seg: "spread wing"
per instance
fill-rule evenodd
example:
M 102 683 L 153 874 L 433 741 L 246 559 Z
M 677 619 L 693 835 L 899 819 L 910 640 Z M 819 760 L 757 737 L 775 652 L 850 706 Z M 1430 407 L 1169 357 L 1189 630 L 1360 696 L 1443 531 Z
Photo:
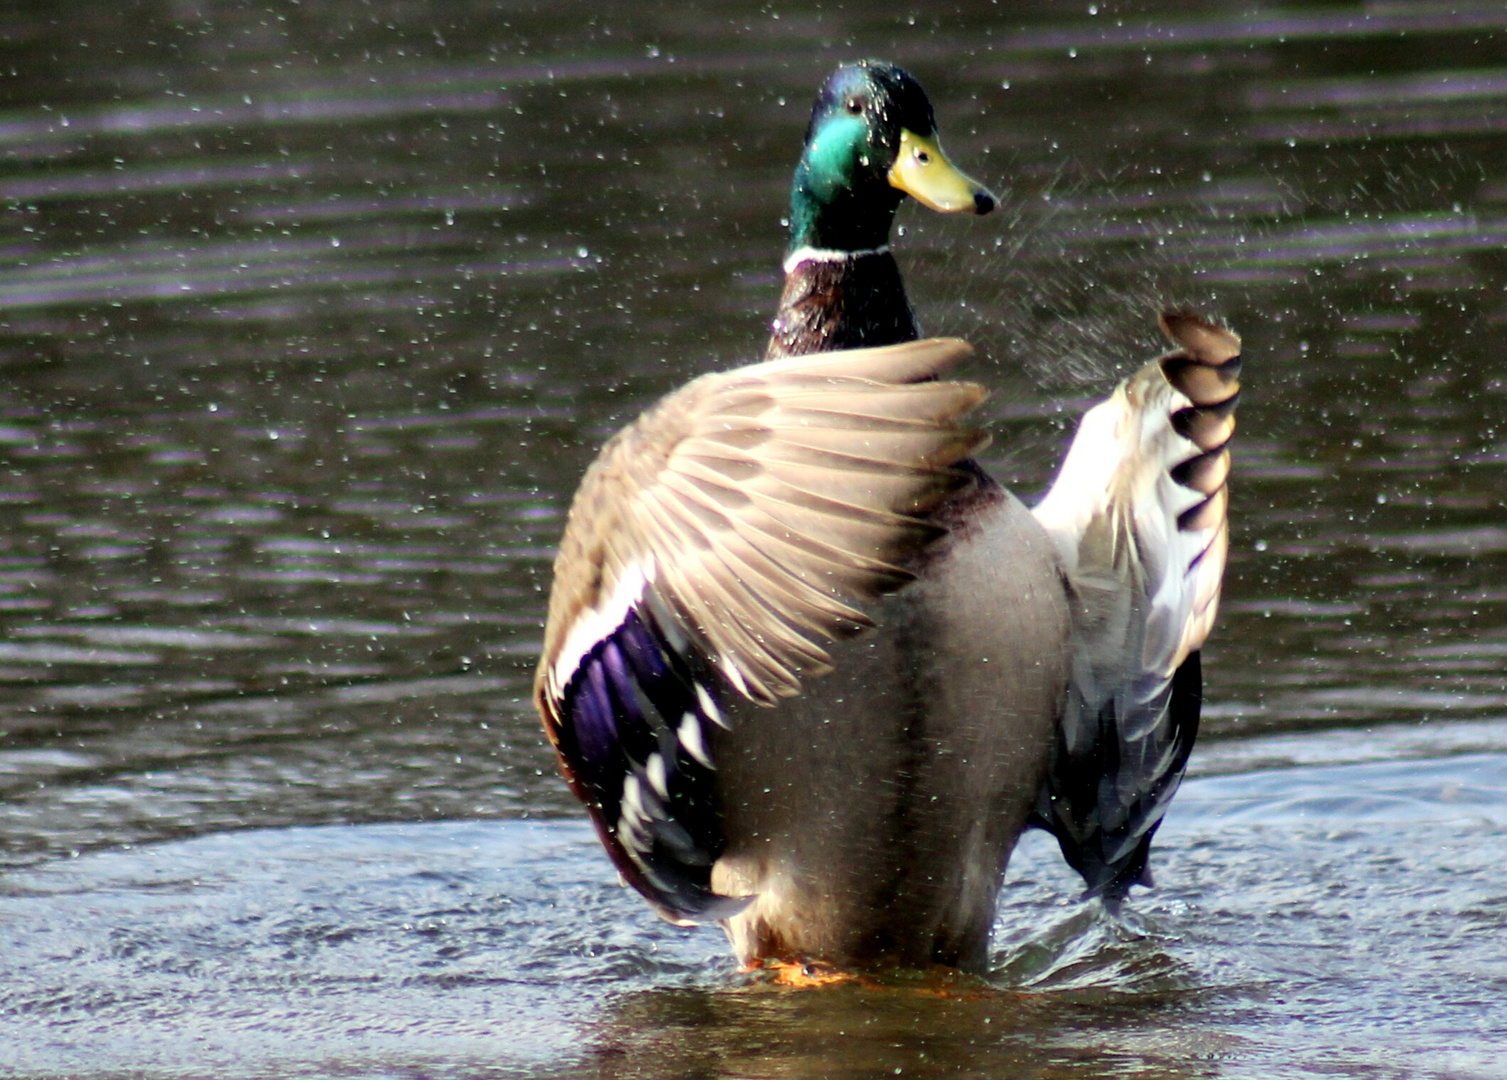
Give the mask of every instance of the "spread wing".
M 1084 417 L 1053 488 L 1033 512 L 1059 546 L 1073 588 L 1075 645 L 1072 679 L 1056 752 L 1037 812 L 1038 822 L 1054 832 L 1068 862 L 1083 875 L 1090 891 L 1117 905 L 1132 884 L 1151 884 L 1146 862 L 1151 840 L 1180 782 L 1198 727 L 1201 693 L 1199 651 L 1215 617 L 1226 557 L 1229 450 L 1239 389 L 1240 341 L 1231 333 L 1186 314 L 1168 313 L 1160 323 L 1178 349 L 1145 366 Z
M 943 532 L 924 516 L 965 480 L 952 466 L 982 446 L 985 436 L 960 420 L 985 397 L 982 388 L 937 377 L 972 351 L 962 341 L 934 340 L 780 360 L 703 377 L 663 400 L 607 443 L 576 492 L 557 562 L 535 698 L 562 767 L 621 872 L 667 919 L 678 921 L 728 917 L 748 901 L 712 893 L 709 870 L 723 848 L 712 732 L 728 723 L 723 707 L 735 696 L 766 706 L 799 692 L 802 679 L 830 670 L 825 643 L 857 634 L 871 624 L 862 605 L 910 581 L 906 560 Z

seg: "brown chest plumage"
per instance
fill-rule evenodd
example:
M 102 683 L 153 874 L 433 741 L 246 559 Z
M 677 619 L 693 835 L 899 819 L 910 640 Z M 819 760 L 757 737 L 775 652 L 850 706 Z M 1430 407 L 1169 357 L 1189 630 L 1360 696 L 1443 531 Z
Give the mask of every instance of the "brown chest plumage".
M 787 275 L 777 314 L 773 322 L 765 359 L 899 343 L 918 339 L 919 334 L 896 262 L 887 249 L 835 259 L 813 259 L 799 262 Z

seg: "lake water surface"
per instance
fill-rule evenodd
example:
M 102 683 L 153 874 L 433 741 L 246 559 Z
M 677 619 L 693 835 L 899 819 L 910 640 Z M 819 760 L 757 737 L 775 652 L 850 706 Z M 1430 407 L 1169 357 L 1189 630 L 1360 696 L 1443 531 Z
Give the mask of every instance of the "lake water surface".
M 12 4 L 0 26 L 0 1076 L 1507 1077 L 1507 154 L 1507 9 L 1500 4 L 956 3 L 877 13 L 862 4 L 327 3 Z M 951 156 L 1004 197 L 1001 213 L 962 221 L 904 207 L 896 248 L 923 326 L 978 345 L 973 375 L 991 385 L 989 466 L 1028 500 L 1044 489 L 1079 413 L 1158 349 L 1156 310 L 1182 302 L 1227 319 L 1245 339 L 1226 601 L 1206 658 L 1205 730 L 1154 857 L 1157 882 L 1117 923 L 1076 900 L 1076 881 L 1039 834 L 1011 863 L 989 983 L 786 992 L 738 976 L 719 933 L 661 925 L 614 876 L 556 771 L 528 699 L 552 557 L 572 488 L 602 440 L 654 398 L 704 369 L 757 359 L 777 295 L 787 187 L 815 88 L 837 62 L 874 54 L 904 63 L 928 87 Z

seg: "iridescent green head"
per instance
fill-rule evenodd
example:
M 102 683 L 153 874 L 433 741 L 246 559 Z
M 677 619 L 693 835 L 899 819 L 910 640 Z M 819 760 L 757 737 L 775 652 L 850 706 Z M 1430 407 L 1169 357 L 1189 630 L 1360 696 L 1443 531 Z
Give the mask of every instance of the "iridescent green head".
M 877 248 L 887 242 L 895 211 L 906 193 L 936 211 L 989 213 L 997 202 L 989 191 L 957 170 L 940 149 L 931 104 L 918 82 L 900 67 L 879 61 L 867 60 L 841 66 L 824 84 L 816 100 L 792 189 L 790 253 L 806 247 L 847 252 Z

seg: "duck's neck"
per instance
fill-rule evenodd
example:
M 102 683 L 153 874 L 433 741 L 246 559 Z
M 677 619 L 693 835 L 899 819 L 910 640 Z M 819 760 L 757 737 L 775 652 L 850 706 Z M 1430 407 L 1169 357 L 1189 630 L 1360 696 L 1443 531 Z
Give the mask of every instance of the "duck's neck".
M 883 345 L 915 340 L 919 335 L 898 268 L 886 244 L 872 248 L 856 250 L 836 250 L 793 244 L 785 260 L 785 282 L 766 354 L 768 359 L 843 349 Z
M 784 263 L 785 283 L 766 355 L 771 358 L 914 340 L 918 335 L 899 272 L 889 249 L 889 236 L 902 193 L 885 181 L 857 176 L 868 163 L 863 154 L 866 143 L 861 123 L 854 119 L 826 124 L 815 137 L 809 136 L 791 188 L 790 239 Z

